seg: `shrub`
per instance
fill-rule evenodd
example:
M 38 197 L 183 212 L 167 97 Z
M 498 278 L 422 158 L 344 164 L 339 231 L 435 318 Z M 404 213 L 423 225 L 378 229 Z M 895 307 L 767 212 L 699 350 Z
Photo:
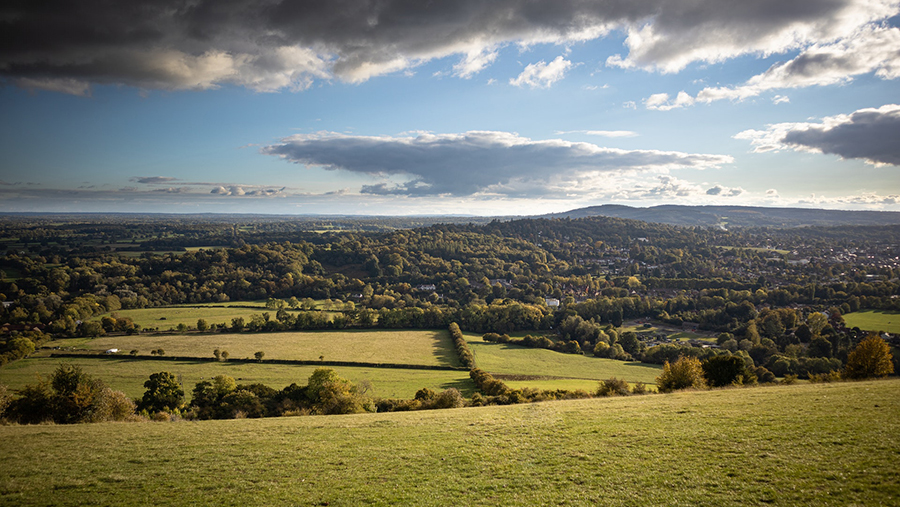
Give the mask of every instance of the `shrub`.
M 792 385 L 796 383 L 798 378 L 798 376 L 794 374 L 785 374 L 781 382 L 781 384 L 786 385 Z
M 643 395 L 649 392 L 645 383 L 641 382 L 638 382 L 632 386 L 632 394 L 637 395 Z
M 696 358 L 682 356 L 673 363 L 665 362 L 662 373 L 656 378 L 658 388 L 660 392 L 672 392 L 670 391 L 692 388 L 701 389 L 706 387 L 706 383 L 701 365 L 700 360 Z
M 597 391 L 597 396 L 601 396 L 605 397 L 610 396 L 626 396 L 630 394 L 629 385 L 626 380 L 620 380 L 613 377 L 611 379 L 600 381 L 598 390 Z
M 465 406 L 465 399 L 457 389 L 453 388 L 450 388 L 437 395 L 431 404 L 431 408 L 439 409 L 458 408 Z
M 770 371 L 764 367 L 760 366 L 755 368 L 753 372 L 757 378 L 759 383 L 775 383 L 777 379 L 775 375 Z
M 890 348 L 882 338 L 876 335 L 871 335 L 860 343 L 849 353 L 844 373 L 845 377 L 851 379 L 859 379 L 875 377 L 884 377 L 891 374 L 894 370 Z
M 841 375 L 839 371 L 835 370 L 830 372 L 818 374 L 813 374 L 809 375 L 809 381 L 812 383 L 827 383 L 839 381 L 841 380 Z

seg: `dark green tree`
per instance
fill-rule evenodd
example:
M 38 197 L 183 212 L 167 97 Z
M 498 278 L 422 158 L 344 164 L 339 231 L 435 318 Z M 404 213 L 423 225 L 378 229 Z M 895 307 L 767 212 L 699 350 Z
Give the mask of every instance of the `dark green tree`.
M 184 392 L 173 374 L 165 371 L 152 374 L 144 384 L 146 390 L 139 406 L 139 410 L 144 410 L 149 413 L 164 412 L 171 412 L 181 407 L 184 396 Z

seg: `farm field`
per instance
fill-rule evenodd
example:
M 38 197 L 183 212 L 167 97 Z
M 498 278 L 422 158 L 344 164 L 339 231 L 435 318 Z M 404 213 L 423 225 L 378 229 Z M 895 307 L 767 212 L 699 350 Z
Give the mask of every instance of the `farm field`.
M 253 358 L 256 351 L 264 351 L 266 359 L 309 360 L 351 361 L 356 362 L 459 366 L 458 358 L 446 330 L 345 330 L 263 333 L 226 333 L 175 335 L 157 335 L 149 334 L 99 337 L 92 339 L 59 340 L 47 343 L 51 347 L 73 347 L 77 350 L 87 350 L 99 353 L 117 347 L 123 354 L 135 349 L 142 355 L 147 355 L 152 350 L 162 348 L 167 356 L 188 357 L 213 357 L 213 349 L 227 350 L 232 358 Z
M 782 386 L 420 412 L 171 423 L 109 423 L 66 426 L 0 426 L 1 441 L 16 443 L 0 447 L 0 503 L 11 505 L 137 505 L 152 499 L 155 505 L 485 505 L 777 505 L 896 505 L 900 494 L 895 461 L 900 448 L 900 380 Z
M 851 328 L 858 327 L 863 330 L 870 331 L 882 331 L 896 334 L 900 334 L 900 313 L 875 310 L 864 310 L 843 315 L 846 325 Z
M 262 383 L 276 389 L 281 389 L 293 383 L 304 385 L 317 366 L 303 366 L 271 364 L 161 360 L 142 360 L 86 357 L 82 358 L 28 358 L 0 367 L 0 383 L 17 390 L 27 384 L 36 383 L 38 374 L 47 379 L 61 362 L 79 366 L 87 373 L 101 379 L 114 389 L 122 391 L 131 398 L 140 399 L 146 389 L 142 386 L 151 374 L 166 370 L 180 378 L 184 385 L 186 400 L 190 401 L 191 390 L 197 382 L 222 374 L 234 377 L 238 383 Z M 467 371 L 445 371 L 329 366 L 341 376 L 357 384 L 363 381 L 371 383 L 373 397 L 412 399 L 419 388 L 427 387 L 437 391 L 453 387 L 459 389 L 465 397 L 471 397 L 475 390 Z
M 571 354 L 567 354 L 541 349 L 536 349 L 507 344 L 490 343 L 482 341 L 480 337 L 468 332 L 466 338 L 473 353 L 477 367 L 490 373 L 588 380 L 587 385 L 592 389 L 596 388 L 596 381 L 607 379 L 614 377 L 626 380 L 631 383 L 640 382 L 653 385 L 660 371 L 660 366 L 634 362 L 628 362 Z M 511 386 L 522 387 L 558 388 L 546 382 L 547 378 L 514 382 Z
M 211 324 L 219 324 L 224 323 L 231 326 L 231 319 L 240 317 L 249 322 L 251 315 L 268 311 L 274 315 L 274 311 L 268 310 L 260 303 L 258 308 L 248 308 L 196 306 L 153 308 L 121 310 L 113 312 L 119 316 L 131 318 L 133 322 L 145 329 L 156 329 L 163 331 L 175 329 L 180 323 L 192 327 L 196 327 L 198 319 L 202 318 Z M 93 319 L 98 321 L 104 317 L 112 315 L 108 313 L 97 316 Z M 248 306 L 254 303 L 247 303 Z
M 248 323 L 252 315 L 260 315 L 267 312 L 274 317 L 276 311 L 266 308 L 265 302 L 253 301 L 237 301 L 231 302 L 137 309 L 120 310 L 99 315 L 90 320 L 100 321 L 104 317 L 114 315 L 131 318 L 133 322 L 146 329 L 157 329 L 161 331 L 174 330 L 180 323 L 192 328 L 196 327 L 198 319 L 203 318 L 210 324 L 225 324 L 230 326 L 233 318 L 242 318 Z M 327 310 L 323 310 L 326 319 L 330 321 L 332 317 L 340 312 Z M 320 309 L 325 307 L 324 303 L 318 301 L 316 307 Z

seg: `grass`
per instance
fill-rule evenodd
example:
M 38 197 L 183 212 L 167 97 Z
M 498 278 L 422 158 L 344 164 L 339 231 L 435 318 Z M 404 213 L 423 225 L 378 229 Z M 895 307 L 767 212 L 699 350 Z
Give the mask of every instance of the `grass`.
M 843 315 L 846 325 L 851 328 L 858 327 L 863 330 L 872 331 L 881 331 L 896 334 L 900 333 L 900 313 L 877 310 L 864 310 Z
M 73 347 L 77 349 L 94 351 L 99 353 L 114 347 L 125 353 L 135 348 L 142 355 L 149 354 L 151 350 L 162 348 L 168 356 L 189 357 L 213 357 L 213 349 L 227 350 L 232 358 L 253 358 L 256 351 L 264 351 L 266 359 L 317 360 L 324 355 L 324 360 L 398 364 L 459 366 L 458 358 L 447 331 L 425 330 L 387 330 L 367 331 L 348 330 L 344 331 L 319 331 L 264 333 L 227 333 L 176 335 L 153 335 L 110 336 L 91 339 L 60 340 L 51 342 L 46 346 Z
M 232 376 L 240 383 L 262 383 L 279 390 L 293 383 L 304 385 L 317 366 L 302 366 L 267 364 L 224 363 L 189 361 L 136 360 L 108 358 L 30 358 L 17 361 L 0 368 L 0 383 L 17 390 L 27 384 L 35 384 L 39 374 L 47 379 L 62 361 L 79 366 L 87 373 L 101 379 L 114 389 L 123 391 L 129 397 L 140 398 L 146 389 L 142 386 L 152 373 L 167 371 L 181 377 L 188 399 L 195 384 L 203 379 L 208 379 L 221 374 Z M 469 398 L 475 391 L 467 371 L 444 371 L 346 367 L 329 367 L 345 378 L 357 384 L 365 380 L 371 383 L 376 397 L 409 399 L 414 397 L 416 391 L 424 387 L 439 391 L 453 386 Z
M 483 342 L 479 336 L 467 333 L 466 338 L 475 357 L 476 364 L 479 368 L 492 373 L 510 375 L 518 375 L 586 380 L 590 390 L 595 389 L 597 381 L 615 377 L 632 383 L 640 381 L 649 384 L 653 384 L 660 371 L 660 366 L 641 363 L 620 361 L 573 354 L 567 354 L 541 349 L 528 348 L 514 345 Z M 512 382 L 511 386 L 522 387 L 557 388 L 551 383 L 547 383 L 548 378 Z
M 157 328 L 161 330 L 169 330 L 174 329 L 181 323 L 191 327 L 196 327 L 198 319 L 203 318 L 210 324 L 219 324 L 224 323 L 230 326 L 232 319 L 240 317 L 249 323 L 251 315 L 269 312 L 273 318 L 276 311 L 268 310 L 261 304 L 249 302 L 245 303 L 224 303 L 230 305 L 240 304 L 245 305 L 259 305 L 258 308 L 251 308 L 214 307 L 201 305 L 189 306 L 120 310 L 115 313 L 122 317 L 131 318 L 134 323 L 139 325 L 143 328 Z M 103 314 L 92 319 L 98 321 L 103 317 L 112 314 Z
M 668 505 L 896 505 L 900 494 L 895 465 L 900 448 L 900 380 L 801 385 L 465 409 L 404 413 L 171 423 L 121 423 L 68 426 L 0 426 L 0 500 L 5 505 L 307 505 Z

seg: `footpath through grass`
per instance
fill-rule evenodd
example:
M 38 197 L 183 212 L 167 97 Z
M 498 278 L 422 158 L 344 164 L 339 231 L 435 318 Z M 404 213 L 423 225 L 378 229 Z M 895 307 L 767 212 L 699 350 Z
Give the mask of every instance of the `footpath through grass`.
M 700 505 L 897 505 L 900 499 L 896 465 L 900 450 L 900 380 L 767 387 L 423 412 L 171 423 L 111 423 L 69 426 L 0 426 L 0 503 L 7 505 L 333 505 Z

